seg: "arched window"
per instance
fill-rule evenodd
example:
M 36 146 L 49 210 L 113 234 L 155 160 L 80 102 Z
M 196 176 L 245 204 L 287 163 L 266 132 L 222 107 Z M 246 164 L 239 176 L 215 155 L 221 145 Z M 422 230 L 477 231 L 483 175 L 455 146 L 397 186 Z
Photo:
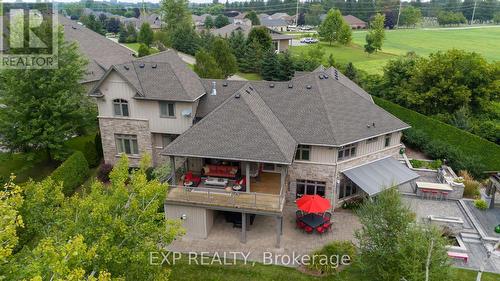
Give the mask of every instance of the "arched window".
M 129 114 L 128 101 L 127 101 L 123 99 L 116 99 L 114 100 L 113 101 L 114 115 L 117 116 L 122 116 L 126 117 L 130 115 Z

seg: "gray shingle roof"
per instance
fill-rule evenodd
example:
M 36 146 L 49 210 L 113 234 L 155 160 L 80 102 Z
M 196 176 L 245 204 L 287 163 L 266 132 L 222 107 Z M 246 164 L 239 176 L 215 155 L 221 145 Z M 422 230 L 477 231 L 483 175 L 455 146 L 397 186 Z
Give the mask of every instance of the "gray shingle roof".
M 247 83 L 218 107 L 167 146 L 164 153 L 168 155 L 190 156 L 237 160 L 288 164 L 292 162 L 297 144 L 293 137 L 289 134 L 285 127 L 266 104 L 257 91 Z
M 132 51 L 119 44 L 114 42 L 99 34 L 63 16 L 58 17 L 59 22 L 64 28 L 64 32 L 66 41 L 75 42 L 79 45 L 79 50 L 89 61 L 87 68 L 87 73 L 82 82 L 98 81 L 112 65 L 131 61 L 135 58 Z
M 203 85 L 207 94 L 203 96 L 200 100 L 196 113 L 196 117 L 202 118 L 208 114 L 221 104 L 228 98 L 241 88 L 249 82 L 245 81 L 230 80 L 208 79 L 200 79 Z M 217 94 L 215 96 L 210 94 L 212 89 L 212 82 L 216 82 L 215 86 Z
M 241 24 L 236 24 L 232 23 L 218 29 L 215 29 L 211 30 L 211 33 L 217 36 L 218 35 L 222 37 L 229 37 L 232 31 L 242 30 L 243 34 L 248 35 L 250 31 L 252 28 L 252 26 Z
M 137 90 L 138 94 L 136 98 L 156 100 L 185 101 L 194 101 L 205 94 L 205 90 L 198 76 L 190 69 L 186 65 L 173 50 L 168 50 L 157 54 L 141 58 L 134 61 L 113 66 L 113 70 L 118 72 L 123 77 Z M 98 83 L 95 89 L 100 85 Z
M 331 74 L 332 68 L 309 73 L 305 73 L 289 82 L 277 82 L 255 81 L 250 82 L 251 86 L 257 91 L 268 106 L 285 127 L 291 136 L 300 144 L 312 144 L 334 146 L 340 146 L 375 136 L 403 129 L 410 126 L 375 105 L 367 93 L 356 93 L 357 88 L 351 89 L 351 84 L 341 80 L 348 78 L 340 75 L 338 80 Z M 229 96 L 230 89 L 240 87 L 233 81 L 228 81 L 228 93 L 224 92 L 215 97 L 208 95 L 201 100 L 197 117 L 203 117 L 214 108 L 223 102 L 224 98 Z
M 287 26 L 288 24 L 285 20 L 281 19 L 273 19 L 268 16 L 261 16 L 259 18 L 261 25 L 268 27 L 279 26 Z

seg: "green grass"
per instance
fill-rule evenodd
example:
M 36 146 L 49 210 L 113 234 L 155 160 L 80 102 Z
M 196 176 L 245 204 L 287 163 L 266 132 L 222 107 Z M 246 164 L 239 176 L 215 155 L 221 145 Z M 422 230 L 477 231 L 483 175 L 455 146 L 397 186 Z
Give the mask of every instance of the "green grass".
M 366 71 L 370 73 L 381 73 L 383 65 L 389 60 L 397 57 L 397 55 L 381 52 L 369 55 L 370 54 L 365 53 L 363 47 L 356 44 L 352 44 L 349 46 L 345 46 L 338 44 L 329 45 L 328 43 L 324 42 L 317 43 L 313 46 L 320 45 L 325 53 L 323 63 L 327 64 L 328 57 L 332 54 L 336 62 L 344 64 L 351 62 L 358 68 Z M 290 48 L 293 55 L 300 56 L 307 55 L 308 49 L 314 45 L 303 45 L 305 46 L 294 46 Z
M 34 180 L 41 180 L 50 174 L 58 166 L 57 162 L 49 161 L 48 156 L 46 152 L 38 152 L 34 153 L 0 153 L 0 177 L 6 180 L 13 174 L 16 176 L 15 182 L 20 183 L 27 182 L 30 178 Z
M 376 104 L 416 129 L 421 130 L 430 138 L 436 140 L 440 140 L 447 143 L 451 146 L 455 147 L 462 151 L 465 155 L 473 155 L 478 157 L 489 170 L 500 170 L 500 146 L 494 143 L 452 126 L 403 107 L 381 98 L 373 97 Z
M 140 43 L 122 43 L 122 45 L 124 45 L 129 48 L 135 51 L 136 52 L 138 52 L 140 45 Z
M 60 163 L 56 161 L 49 161 L 48 156 L 46 152 L 32 152 L 28 153 L 0 153 L 0 177 L 6 179 L 13 173 L 16 177 L 16 183 L 22 183 L 28 181 L 30 178 L 37 181 L 41 180 L 52 173 Z M 66 147 L 72 150 L 84 151 L 85 143 L 89 141 L 94 142 L 95 134 L 88 135 L 72 138 L 65 143 Z
M 239 72 L 235 74 L 239 76 L 248 80 L 262 80 L 262 78 L 260 74 L 256 73 L 247 73 Z
M 439 50 L 445 50 L 454 48 L 477 52 L 484 56 L 489 61 L 496 61 L 500 60 L 500 52 L 498 51 L 500 39 L 500 26 L 492 28 L 460 29 L 410 29 L 390 30 L 386 32 L 386 38 L 382 50 L 385 52 L 400 55 L 404 55 L 409 51 L 413 51 L 420 55 L 428 55 Z M 353 42 L 361 46 L 365 44 L 366 31 L 353 32 Z
M 446 50 L 454 48 L 477 52 L 485 57 L 489 61 L 500 61 L 500 52 L 498 52 L 498 42 L 500 42 L 500 26 L 498 27 L 467 29 L 410 29 L 390 30 L 386 31 L 386 39 L 382 48 L 382 51 L 368 56 L 364 51 L 365 38 L 367 31 L 357 31 L 353 32 L 353 43 L 349 46 L 343 46 L 336 44 L 331 46 L 323 42 L 320 43 L 325 53 L 325 64 L 329 54 L 333 54 L 336 61 L 344 64 L 351 62 L 358 68 L 364 70 L 369 73 L 381 73 L 383 67 L 387 61 L 400 55 L 403 55 L 410 51 L 413 51 L 420 55 L 426 56 L 434 52 L 441 50 Z M 294 55 L 302 55 L 311 45 L 305 46 L 292 46 L 290 49 Z
M 318 280 L 355 281 L 368 280 L 362 278 L 358 270 L 355 266 L 349 267 L 338 275 L 322 277 L 314 277 L 300 272 L 294 268 L 272 265 L 265 265 L 258 263 L 245 265 L 241 263 L 234 265 L 189 265 L 185 258 L 173 265 L 170 280 L 179 281 L 204 280 L 208 281 L 215 280 L 235 281 L 248 280 L 255 280 L 264 281 L 268 280 L 279 281 L 290 281 L 288 280 L 301 281 Z M 463 269 L 452 268 L 452 280 L 457 281 L 472 281 L 476 280 L 477 272 Z M 498 280 L 499 275 L 488 273 L 482 275 L 482 281 L 491 281 Z

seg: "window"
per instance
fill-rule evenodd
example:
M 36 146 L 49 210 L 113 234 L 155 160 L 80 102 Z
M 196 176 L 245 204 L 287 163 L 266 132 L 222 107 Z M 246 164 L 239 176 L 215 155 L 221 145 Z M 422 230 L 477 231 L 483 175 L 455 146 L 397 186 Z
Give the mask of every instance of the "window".
M 296 150 L 296 155 L 295 159 L 298 160 L 302 160 L 309 161 L 310 159 L 310 153 L 311 147 L 308 145 L 298 145 L 297 152 Z
M 282 165 L 269 163 L 264 163 L 262 166 L 262 171 L 267 172 L 276 173 L 280 173 L 282 168 Z
M 355 156 L 356 154 L 356 149 L 357 145 L 355 144 L 351 144 L 339 148 L 338 155 L 338 160 L 344 160 Z
M 378 139 L 378 137 L 372 137 L 374 138 L 370 138 L 365 141 L 368 143 L 372 143 L 377 141 Z
M 346 179 L 341 180 L 339 191 L 339 199 L 340 199 L 351 196 L 357 193 L 357 187 L 351 180 L 346 178 Z
M 122 99 L 116 99 L 114 100 L 113 101 L 114 115 L 117 116 L 129 117 L 129 112 L 128 103 L 126 100 Z
M 138 149 L 137 135 L 125 135 L 121 134 L 119 135 L 115 135 L 117 151 L 119 153 L 124 153 L 130 155 L 139 154 Z
M 385 145 L 384 143 L 385 147 L 386 147 L 390 146 L 391 142 L 391 134 L 387 134 L 386 136 L 385 134 Z
M 306 194 L 309 195 L 318 195 L 324 197 L 326 192 L 326 183 L 321 181 L 316 181 L 304 180 L 298 179 L 296 182 L 296 198 L 299 198 Z
M 165 118 L 175 118 L 175 104 L 171 102 L 160 102 L 160 117 Z

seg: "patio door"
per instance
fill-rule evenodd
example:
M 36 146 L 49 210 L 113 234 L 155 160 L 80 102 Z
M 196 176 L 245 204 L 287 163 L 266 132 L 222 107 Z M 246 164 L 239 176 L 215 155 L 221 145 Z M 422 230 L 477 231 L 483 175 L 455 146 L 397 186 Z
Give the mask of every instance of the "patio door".
M 324 197 L 326 192 L 326 182 L 319 181 L 303 180 L 299 180 L 299 178 L 296 182 L 296 198 L 300 198 L 304 195 L 318 195 Z

